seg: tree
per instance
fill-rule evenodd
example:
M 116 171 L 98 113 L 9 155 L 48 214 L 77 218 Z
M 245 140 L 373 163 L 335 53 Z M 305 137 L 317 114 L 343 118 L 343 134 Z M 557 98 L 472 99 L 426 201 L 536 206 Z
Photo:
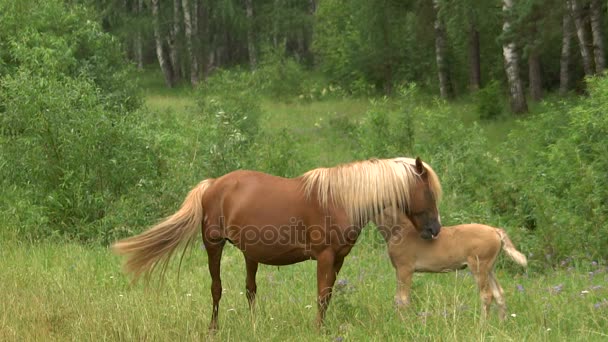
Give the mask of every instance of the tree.
M 254 21 L 253 14 L 253 7 L 252 0 L 245 0 L 246 11 L 247 17 L 247 39 L 248 47 L 249 61 L 251 69 L 255 69 L 257 65 L 257 57 L 255 45 L 254 24 L 253 26 Z
M 447 60 L 446 35 L 444 24 L 441 15 L 439 0 L 433 0 L 433 5 L 436 17 L 434 22 L 435 38 L 435 48 L 437 69 L 439 82 L 440 94 L 442 98 L 446 99 L 452 97 L 452 88 L 450 78 L 450 73 Z
M 587 35 L 585 27 L 585 18 L 581 10 L 577 0 L 568 0 L 568 2 L 575 26 L 577 38 L 578 38 L 579 47 L 583 63 L 583 68 L 586 76 L 589 76 L 593 74 L 592 61 L 588 46 L 589 46 Z
M 187 53 L 189 57 L 190 65 L 190 81 L 193 86 L 197 85 L 199 81 L 199 67 L 198 54 L 194 51 L 193 42 L 193 34 L 195 39 L 197 38 L 197 30 L 193 28 L 193 24 L 191 12 L 191 8 L 188 0 L 182 0 L 182 4 L 183 12 L 184 16 L 185 38 Z M 198 0 L 194 0 L 195 4 Z M 194 12 L 196 17 L 197 13 Z
M 560 62 L 560 82 L 559 91 L 560 95 L 564 95 L 568 92 L 569 86 L 569 66 L 571 57 L 570 50 L 571 41 L 572 35 L 572 22 L 570 14 L 568 10 L 566 10 L 563 15 L 562 24 L 562 42 Z
M 157 58 L 165 79 L 165 81 L 168 87 L 173 87 L 176 83 L 176 79 L 175 72 L 171 64 L 168 59 L 167 53 L 164 47 L 160 24 L 159 11 L 159 0 L 151 0 L 153 21 L 153 26 Z
M 503 0 L 503 10 L 505 17 L 503 27 L 503 33 L 506 38 L 503 44 L 503 52 L 505 69 L 509 86 L 510 100 L 511 110 L 515 113 L 524 113 L 528 111 L 527 103 L 525 97 L 523 89 L 523 84 L 519 74 L 519 56 L 515 42 L 513 37 L 509 37 L 511 29 L 510 21 L 514 5 L 514 0 Z
M 591 29 L 593 41 L 593 49 L 595 64 L 595 73 L 601 74 L 605 67 L 604 44 L 604 40 L 602 30 L 601 20 L 602 10 L 602 6 L 599 0 L 591 0 L 590 9 Z

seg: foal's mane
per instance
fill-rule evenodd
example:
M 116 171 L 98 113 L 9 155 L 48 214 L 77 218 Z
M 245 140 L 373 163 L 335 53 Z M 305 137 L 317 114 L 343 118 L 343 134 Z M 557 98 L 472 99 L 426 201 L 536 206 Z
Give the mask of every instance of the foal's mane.
M 305 193 L 309 198 L 315 191 L 321 205 L 326 209 L 331 204 L 344 208 L 351 222 L 355 224 L 364 224 L 382 213 L 385 207 L 409 208 L 411 203 L 411 191 L 420 176 L 415 169 L 415 159 L 409 158 L 395 158 L 391 159 L 374 159 L 344 164 L 329 168 L 319 168 L 306 172 L 303 176 Z M 428 175 L 430 189 L 437 201 L 441 196 L 441 187 L 438 177 L 432 168 L 424 162 Z

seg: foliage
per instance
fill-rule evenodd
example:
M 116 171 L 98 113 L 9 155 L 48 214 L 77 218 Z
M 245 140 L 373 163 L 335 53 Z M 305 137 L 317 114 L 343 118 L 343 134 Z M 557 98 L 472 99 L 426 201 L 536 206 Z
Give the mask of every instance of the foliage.
M 552 260 L 561 260 L 567 256 L 606 257 L 604 246 L 608 243 L 608 237 L 607 182 L 608 163 L 605 139 L 608 129 L 608 121 L 605 114 L 607 107 L 608 82 L 602 78 L 589 79 L 589 97 L 576 104 L 558 104 L 550 106 L 541 114 L 522 124 L 510 137 L 512 154 L 518 156 L 509 160 L 514 177 L 512 190 L 517 196 L 513 201 L 519 220 L 543 238 L 538 240 L 538 245 L 534 247 Z
M 502 114 L 504 106 L 503 99 L 505 98 L 503 90 L 500 83 L 495 80 L 493 80 L 487 84 L 475 94 L 478 114 L 479 114 L 479 118 L 487 120 L 498 118 Z
M 2 21 L 0 32 L 9 37 L 3 57 L 0 94 L 0 135 L 0 172 L 4 187 L 10 192 L 23 191 L 15 200 L 31 197 L 29 204 L 42 211 L 46 229 L 34 226 L 28 232 L 33 238 L 57 233 L 85 240 L 95 237 L 98 233 L 88 225 L 104 217 L 107 204 L 127 193 L 131 187 L 155 177 L 155 155 L 148 147 L 142 133 L 137 128 L 141 113 L 135 111 L 140 101 L 133 91 L 133 84 L 127 80 L 123 60 L 116 42 L 93 22 L 86 20 L 88 13 L 77 8 L 68 11 L 61 1 L 51 1 L 26 9 L 13 4 L 14 11 Z

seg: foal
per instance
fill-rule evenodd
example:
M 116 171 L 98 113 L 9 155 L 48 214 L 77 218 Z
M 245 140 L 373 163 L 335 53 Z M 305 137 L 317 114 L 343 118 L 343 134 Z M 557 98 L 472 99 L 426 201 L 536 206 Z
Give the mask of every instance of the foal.
M 503 289 L 498 282 L 493 271 L 494 265 L 502 248 L 509 257 L 517 263 L 525 267 L 527 263 L 526 257 L 516 249 L 506 232 L 502 229 L 480 224 L 466 224 L 449 227 L 443 227 L 435 240 L 422 240 L 419 234 L 406 216 L 394 210 L 390 209 L 385 211 L 379 223 L 379 228 L 387 242 L 389 255 L 392 263 L 396 270 L 398 280 L 397 293 L 395 298 L 398 305 L 408 305 L 412 277 L 414 272 L 442 273 L 469 267 L 477 282 L 482 303 L 482 318 L 487 318 L 492 300 L 495 300 L 499 308 L 499 319 L 504 320 L 506 313 L 506 308 Z

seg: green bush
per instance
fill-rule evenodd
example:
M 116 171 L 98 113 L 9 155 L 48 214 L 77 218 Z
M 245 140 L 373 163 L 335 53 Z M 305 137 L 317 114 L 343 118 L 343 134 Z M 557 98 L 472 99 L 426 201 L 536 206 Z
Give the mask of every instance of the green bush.
M 600 78 L 588 80 L 589 97 L 577 103 L 560 103 L 548 106 L 544 112 L 521 124 L 510 136 L 509 152 L 512 156 L 509 165 L 513 196 L 512 205 L 520 223 L 528 227 L 538 237 L 533 248 L 537 250 L 540 258 L 556 262 L 570 256 L 582 256 L 590 258 L 607 258 L 608 232 L 608 152 L 606 137 L 608 133 L 608 120 L 605 114 L 608 109 L 608 80 Z
M 477 110 L 480 119 L 489 120 L 498 118 L 503 112 L 504 106 L 503 99 L 506 97 L 504 96 L 500 82 L 492 80 L 475 94 L 475 101 L 477 106 Z
M 35 2 L 23 1 L 31 7 L 1 2 L 3 9 L 11 9 L 0 24 L 0 35 L 9 38 L 2 55 L 0 86 L 0 177 L 3 182 L 3 197 L 15 195 L 15 201 L 8 201 L 11 207 L 20 207 L 26 197 L 37 210 L 39 217 L 25 222 L 33 222 L 21 235 L 34 238 L 58 234 L 84 240 L 95 239 L 99 233 L 93 229 L 95 222 L 105 217 L 107 205 L 129 192 L 131 188 L 156 176 L 156 157 L 137 128 L 141 118 L 135 110 L 141 102 L 133 91 L 134 86 L 126 77 L 126 66 L 116 42 L 87 17 L 87 12 L 77 6 L 67 10 L 62 1 Z M 45 231 L 36 222 L 44 222 Z

